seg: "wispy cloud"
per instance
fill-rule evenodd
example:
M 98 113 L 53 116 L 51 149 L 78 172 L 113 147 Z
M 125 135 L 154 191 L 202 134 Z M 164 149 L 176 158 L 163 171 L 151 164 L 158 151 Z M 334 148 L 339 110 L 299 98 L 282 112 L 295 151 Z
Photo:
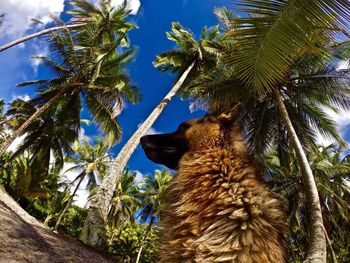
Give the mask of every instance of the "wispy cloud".
M 136 174 L 135 180 L 134 178 L 135 184 L 137 184 L 143 182 L 144 182 L 144 175 L 138 170 L 135 170 L 131 172 L 137 173 Z
M 34 18 L 40 20 L 44 24 L 51 22 L 50 14 L 54 15 L 59 16 L 63 10 L 64 6 L 64 0 L 49 0 L 51 1 L 43 0 L 1 0 L 1 12 L 5 14 L 4 23 L 0 30 L 0 38 L 16 38 L 24 35 L 25 32 L 32 27 L 32 19 Z
M 141 0 L 127 0 L 127 9 L 131 11 L 131 13 L 129 14 L 136 15 L 138 13 L 139 9 L 141 6 Z M 111 3 L 112 6 L 116 8 L 120 7 L 124 2 L 124 0 L 112 0 Z M 98 2 L 98 0 L 91 0 L 92 3 L 97 4 Z
M 29 101 L 31 98 L 29 95 L 25 94 L 21 95 L 12 95 L 12 97 L 11 101 L 13 101 L 17 99 L 20 99 L 25 101 Z
M 66 183 L 72 183 L 82 171 L 82 170 L 77 169 L 69 170 L 77 164 L 69 162 L 66 162 L 62 170 L 62 175 L 61 179 L 62 181 L 66 181 Z M 84 207 L 86 204 L 88 200 L 89 193 L 86 189 L 87 182 L 88 182 L 87 178 L 85 178 L 77 191 L 76 195 L 73 200 L 74 200 L 74 204 L 80 207 Z M 78 182 L 76 182 L 70 186 L 70 190 L 72 194 Z
M 141 1 L 139 0 L 127 0 L 127 7 L 130 11 L 131 9 L 131 14 L 135 15 L 137 14 L 139 9 L 141 5 Z M 116 7 L 117 7 L 123 4 L 124 0 L 112 0 L 111 4 Z
M 152 127 L 147 131 L 146 135 L 159 134 L 163 132 L 157 130 L 153 127 Z M 137 126 L 138 129 L 142 124 L 143 123 L 139 123 Z
M 32 45 L 33 53 L 36 55 L 34 56 L 43 57 L 48 57 L 49 55 L 49 49 L 47 45 L 43 45 L 34 42 Z M 41 62 L 42 61 L 36 58 L 31 58 L 30 63 L 33 69 L 35 75 L 36 73 L 37 75 L 39 65 L 40 65 Z
M 78 136 L 79 141 L 85 140 L 90 143 L 92 142 L 92 138 L 90 136 L 86 135 L 86 133 L 85 129 L 81 127 L 79 131 L 79 138 Z
M 18 146 L 22 145 L 26 136 L 26 134 L 25 134 L 21 136 L 16 138 L 11 144 L 8 148 L 7 151 L 8 152 L 15 152 L 17 150 Z
M 350 113 L 349 111 L 341 110 L 339 112 L 335 112 L 329 109 L 324 109 L 327 114 L 328 114 L 329 118 L 335 122 L 336 122 L 338 130 L 341 136 L 344 138 L 346 129 L 349 127 L 350 123 Z M 328 138 L 326 138 L 319 133 L 317 135 L 317 142 L 322 145 L 327 146 L 332 143 L 337 143 L 333 140 Z

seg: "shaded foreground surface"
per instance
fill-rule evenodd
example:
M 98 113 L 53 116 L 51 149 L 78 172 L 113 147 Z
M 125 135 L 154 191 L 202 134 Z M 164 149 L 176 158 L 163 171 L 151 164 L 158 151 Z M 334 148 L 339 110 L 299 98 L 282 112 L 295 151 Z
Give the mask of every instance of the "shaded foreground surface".
M 76 240 L 53 233 L 47 228 L 27 213 L 10 197 L 0 189 L 0 263 L 45 262 L 60 262 L 65 263 L 76 262 L 103 263 L 116 262 L 105 256 L 99 254 Z

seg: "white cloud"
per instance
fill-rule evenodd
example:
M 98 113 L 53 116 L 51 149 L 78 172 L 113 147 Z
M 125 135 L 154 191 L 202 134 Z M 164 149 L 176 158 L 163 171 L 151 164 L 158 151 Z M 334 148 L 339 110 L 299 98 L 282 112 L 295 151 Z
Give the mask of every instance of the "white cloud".
M 131 9 L 131 14 L 135 15 L 137 14 L 139 9 L 141 5 L 141 4 L 140 0 L 127 0 L 127 7 L 130 11 Z M 112 0 L 111 4 L 113 5 L 111 6 L 119 7 L 122 3 L 123 5 L 124 0 Z
M 138 12 L 141 5 L 141 1 L 139 0 L 127 0 L 127 9 L 131 10 L 131 13 L 132 15 L 136 15 Z M 124 0 L 112 0 L 111 3 L 112 6 L 117 8 L 123 4 Z M 98 2 L 99 1 L 95 0 L 90 1 L 95 4 L 98 4 Z
M 4 36 L 12 38 L 23 36 L 26 31 L 31 28 L 32 24 L 32 17 L 41 21 L 45 24 L 51 21 L 50 14 L 57 16 L 63 11 L 64 5 L 64 0 L 1 0 L 0 9 L 0 13 L 5 13 L 5 17 L 3 25 L 0 30 L 0 36 Z
M 12 95 L 11 101 L 13 101 L 17 99 L 20 99 L 25 101 L 29 101 L 31 99 L 29 95 L 25 94 L 21 95 Z
M 92 142 L 92 138 L 90 136 L 86 135 L 86 133 L 85 129 L 81 127 L 79 131 L 78 140 L 80 141 L 85 140 L 90 143 Z
M 26 136 L 26 134 L 23 135 L 18 137 L 10 144 L 10 145 L 7 149 L 6 151 L 8 152 L 12 151 L 13 152 L 17 150 L 18 146 L 22 144 Z M 12 134 L 12 130 L 5 128 L 4 132 L 8 135 Z
M 24 140 L 26 136 L 26 134 L 25 134 L 21 136 L 16 138 L 11 144 L 8 148 L 7 150 L 8 152 L 10 151 L 15 152 L 20 145 L 23 144 Z
M 87 182 L 88 182 L 86 177 L 82 182 L 78 189 L 75 197 L 74 198 L 74 204 L 80 207 L 84 207 L 86 204 L 88 200 L 89 193 L 86 189 Z M 77 165 L 74 163 L 65 163 L 63 168 L 62 171 L 63 172 L 62 177 L 62 181 L 67 181 L 65 182 L 70 183 L 83 171 L 81 170 L 75 170 L 66 171 Z M 76 183 L 72 184 L 70 189 L 72 194 L 78 182 L 74 182 Z
M 160 134 L 161 132 L 157 130 L 153 127 L 151 127 L 147 132 L 145 135 Z M 139 123 L 137 126 L 138 129 L 142 124 L 143 123 Z
M 151 127 L 146 134 L 146 135 L 159 134 L 160 132 L 155 129 L 156 128 Z
M 350 60 L 345 60 L 341 62 L 340 62 L 337 67 L 338 72 L 339 71 L 344 70 L 348 70 L 350 66 Z
M 328 114 L 330 118 L 336 122 L 341 132 L 346 126 L 348 126 L 350 123 L 350 113 L 349 111 L 341 110 L 339 112 L 335 112 L 331 110 L 325 109 L 326 113 Z
M 330 119 L 336 122 L 338 130 L 341 136 L 344 138 L 344 132 L 346 128 L 350 125 L 350 112 L 342 110 L 338 111 L 340 112 L 335 112 L 329 109 L 324 109 L 324 110 L 328 115 Z M 327 146 L 331 144 L 332 143 L 337 143 L 333 140 L 328 138 L 323 137 L 319 132 L 317 135 L 317 142 L 322 145 Z
M 136 174 L 135 180 L 134 178 L 135 184 L 137 184 L 143 182 L 144 182 L 144 176 L 140 171 L 136 170 L 135 170 L 131 172 L 137 173 Z
M 35 56 L 44 57 L 48 57 L 49 55 L 49 49 L 47 45 L 42 45 L 34 43 L 32 44 L 33 54 L 34 52 Z M 41 59 L 31 58 L 30 63 L 33 69 L 35 74 L 37 74 L 38 68 L 41 62 Z

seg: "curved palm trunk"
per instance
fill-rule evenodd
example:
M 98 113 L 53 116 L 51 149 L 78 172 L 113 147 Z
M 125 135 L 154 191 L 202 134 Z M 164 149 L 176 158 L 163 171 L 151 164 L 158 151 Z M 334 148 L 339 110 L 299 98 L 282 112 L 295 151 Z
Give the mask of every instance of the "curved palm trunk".
M 0 46 L 0 52 L 19 44 L 29 40 L 52 32 L 55 31 L 67 28 L 73 28 L 78 27 L 84 25 L 86 25 L 86 23 L 80 23 L 82 24 L 67 25 L 54 27 L 43 30 L 39 32 L 34 33 L 18 39 L 8 43 L 2 46 Z
M 35 111 L 35 113 L 22 124 L 18 129 L 14 131 L 8 139 L 1 145 L 0 150 L 0 157 L 4 154 L 7 149 L 11 144 L 17 137 L 22 135 L 28 127 L 29 126 L 42 114 L 57 102 L 61 99 L 62 95 L 63 97 L 67 89 L 62 89 L 62 90 L 55 95 L 55 96 L 45 103 L 42 107 Z
M 45 219 L 43 223 L 45 226 L 49 226 L 48 225 L 52 218 L 52 215 L 50 215 L 52 214 L 48 215 Z
M 104 229 L 108 214 L 108 212 L 117 180 L 122 173 L 129 159 L 139 143 L 141 137 L 145 135 L 152 125 L 180 88 L 191 70 L 194 67 L 195 63 L 194 61 L 187 69 L 169 92 L 152 112 L 140 127 L 136 131 L 121 150 L 113 162 L 107 174 L 104 178 L 96 194 L 92 197 L 84 227 L 80 238 L 84 243 L 101 248 L 105 245 L 105 233 Z
M 135 263 L 139 263 L 139 262 L 141 255 L 144 245 L 146 237 L 147 237 L 148 233 L 150 230 L 152 226 L 154 221 L 154 217 L 152 216 L 149 224 L 144 236 L 139 250 L 136 261 Z
M 57 231 L 58 227 L 60 224 L 67 210 L 68 210 L 72 203 L 73 199 L 76 194 L 77 190 L 79 189 L 80 185 L 82 182 L 84 178 L 84 174 L 82 174 L 81 177 L 78 182 L 77 187 L 76 185 L 75 189 L 70 197 L 70 198 L 63 210 L 58 218 L 54 228 L 55 231 Z
M 311 236 L 311 240 L 309 245 L 305 263 L 326 263 L 326 240 L 325 236 L 320 202 L 318 192 L 313 174 L 310 166 L 304 151 L 290 119 L 286 108 L 284 104 L 282 96 L 280 92 L 276 92 L 275 96 L 279 111 L 288 131 L 294 150 L 295 150 L 300 168 L 305 191 L 310 212 Z

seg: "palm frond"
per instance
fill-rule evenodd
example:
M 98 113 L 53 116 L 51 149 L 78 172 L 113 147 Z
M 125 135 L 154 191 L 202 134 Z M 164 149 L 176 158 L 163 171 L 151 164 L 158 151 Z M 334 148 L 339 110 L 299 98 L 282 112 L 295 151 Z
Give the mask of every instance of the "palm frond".
M 113 145 L 117 141 L 120 139 L 122 132 L 121 128 L 118 122 L 115 117 L 116 113 L 114 110 L 114 99 L 106 96 L 95 94 L 87 93 L 86 98 L 86 103 L 92 116 L 95 123 L 101 130 L 101 131 L 105 133 L 109 143 L 109 145 Z
M 350 3 L 338 0 L 334 1 L 318 1 L 314 0 L 298 1 L 294 1 L 276 0 L 272 1 L 262 0 L 242 0 L 237 3 L 238 6 L 237 13 L 248 13 L 248 15 L 231 19 L 230 22 L 231 30 L 226 34 L 235 39 L 235 48 L 227 52 L 227 62 L 234 65 L 239 78 L 250 86 L 253 86 L 260 95 L 270 92 L 278 85 L 282 82 L 294 63 L 298 59 L 307 51 L 311 51 L 316 48 L 314 44 L 319 38 L 325 35 L 330 36 L 335 32 L 330 29 L 339 28 L 348 28 L 347 22 L 350 18 Z

